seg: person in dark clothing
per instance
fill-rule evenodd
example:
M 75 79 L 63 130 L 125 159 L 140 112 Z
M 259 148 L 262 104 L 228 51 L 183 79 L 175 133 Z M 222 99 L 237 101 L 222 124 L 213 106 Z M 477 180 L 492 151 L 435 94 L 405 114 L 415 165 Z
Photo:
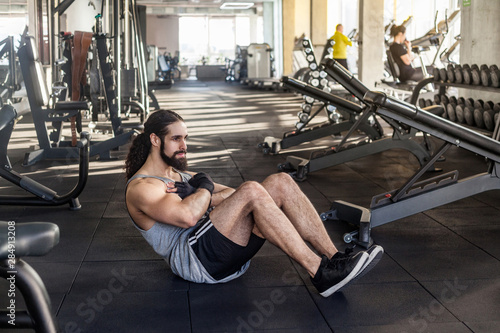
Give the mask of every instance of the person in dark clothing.
M 398 79 L 402 82 L 405 82 L 410 80 L 415 81 L 419 81 L 423 79 L 424 75 L 422 69 L 419 67 L 413 69 L 412 64 L 413 56 L 411 42 L 406 39 L 406 30 L 405 26 L 401 25 L 399 26 L 394 26 L 391 30 L 391 35 L 393 36 L 394 40 L 390 47 L 390 51 L 396 63 L 399 68 L 400 74 Z

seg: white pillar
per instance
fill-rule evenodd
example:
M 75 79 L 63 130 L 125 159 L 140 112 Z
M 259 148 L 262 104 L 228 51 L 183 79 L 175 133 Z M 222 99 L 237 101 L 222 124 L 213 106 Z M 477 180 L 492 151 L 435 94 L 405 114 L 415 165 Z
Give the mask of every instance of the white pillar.
M 368 88 L 373 89 L 375 86 L 375 82 L 379 81 L 383 75 L 383 56 L 385 51 L 384 40 L 384 26 L 383 22 L 384 10 L 384 0 L 359 0 L 359 51 L 358 68 L 359 78 Z
M 500 1 L 482 0 L 475 0 L 468 2 L 471 4 L 461 7 L 461 32 L 460 55 L 460 64 L 476 64 L 479 66 L 485 64 L 489 66 L 494 64 L 500 67 L 500 19 Z M 500 94 L 496 93 L 490 93 L 478 90 L 460 89 L 458 95 L 465 97 L 480 98 L 485 101 L 490 100 L 496 102 L 500 100 Z

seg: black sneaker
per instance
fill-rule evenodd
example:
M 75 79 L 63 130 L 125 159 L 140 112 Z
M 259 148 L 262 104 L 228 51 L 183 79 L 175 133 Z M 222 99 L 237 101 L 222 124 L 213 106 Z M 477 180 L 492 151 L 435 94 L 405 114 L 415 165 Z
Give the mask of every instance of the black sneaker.
M 348 258 L 352 256 L 352 252 L 355 251 L 351 248 L 346 248 L 345 252 L 341 252 L 339 251 L 329 260 Z
M 353 256 L 346 258 L 335 258 L 335 256 L 330 260 L 324 255 L 322 255 L 322 260 L 319 268 L 315 276 L 311 280 L 313 284 L 317 289 L 322 297 L 327 297 L 346 285 L 359 273 L 369 257 L 368 253 L 363 251 Z
M 361 269 L 358 273 L 351 281 L 352 282 L 359 279 L 360 278 L 370 271 L 372 268 L 376 266 L 381 259 L 384 253 L 384 249 L 380 246 L 378 245 L 374 245 L 369 248 L 369 249 L 365 251 L 369 256 L 368 258 Z

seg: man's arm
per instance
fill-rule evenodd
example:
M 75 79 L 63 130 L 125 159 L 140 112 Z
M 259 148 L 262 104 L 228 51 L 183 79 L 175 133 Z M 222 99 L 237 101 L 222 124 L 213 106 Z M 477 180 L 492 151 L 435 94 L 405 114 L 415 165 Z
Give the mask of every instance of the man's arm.
M 352 46 L 352 41 L 346 36 L 342 34 L 342 37 L 344 41 L 347 45 Z
M 214 182 L 215 187 L 214 192 L 212 196 L 212 206 L 216 206 L 219 204 L 235 192 L 235 189 L 231 188 L 227 186 L 215 183 Z
M 135 216 L 139 216 L 143 214 L 155 221 L 185 228 L 193 227 L 199 219 L 204 215 L 210 202 L 211 196 L 208 190 L 201 188 L 196 190 L 196 192 L 182 200 L 176 193 L 167 193 L 167 187 L 163 182 L 156 180 L 142 180 L 130 184 L 127 195 L 127 203 L 130 212 L 136 223 L 143 227 Z
M 235 192 L 235 189 L 228 187 L 228 186 L 217 183 L 214 182 L 214 190 L 212 196 L 211 204 L 212 206 L 216 206 Z M 188 171 L 186 172 L 192 176 L 193 176 L 197 173 Z

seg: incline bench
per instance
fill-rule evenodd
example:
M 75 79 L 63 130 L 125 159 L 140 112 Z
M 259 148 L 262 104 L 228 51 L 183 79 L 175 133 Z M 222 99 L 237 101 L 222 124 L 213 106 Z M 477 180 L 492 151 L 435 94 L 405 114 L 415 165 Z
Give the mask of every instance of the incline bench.
M 360 127 L 365 124 L 369 118 L 374 116 L 376 108 L 371 101 L 365 99 L 365 93 L 370 90 L 346 69 L 333 59 L 328 59 L 324 64 L 327 73 L 345 88 L 367 107 L 360 108 L 359 118 L 356 123 L 352 124 L 348 132 L 337 146 L 332 147 L 313 152 L 308 160 L 306 159 L 294 156 L 288 156 L 285 164 L 279 168 L 282 169 L 295 170 L 294 177 L 302 181 L 308 173 L 313 172 L 329 167 L 392 149 L 405 149 L 414 155 L 418 160 L 420 165 L 424 165 L 430 158 L 431 146 L 425 135 L 423 145 L 413 140 L 419 130 L 392 119 L 379 114 L 382 119 L 392 127 L 393 131 L 392 137 L 383 138 L 375 140 L 366 141 L 362 141 L 355 145 L 346 146 L 346 142 L 357 129 L 364 130 Z M 427 110 L 435 114 L 440 114 L 444 111 L 441 106 L 431 106 Z M 328 93 L 322 92 L 316 92 L 316 97 L 321 94 L 325 96 Z M 313 87 L 307 87 L 308 91 L 315 91 Z
M 375 105 L 377 114 L 390 118 L 429 134 L 444 141 L 441 147 L 435 152 L 430 160 L 424 165 L 402 186 L 396 190 L 374 196 L 369 209 L 342 201 L 335 201 L 332 205 L 331 210 L 320 215 L 323 220 L 342 220 L 359 226 L 359 230 L 344 235 L 344 241 L 349 242 L 353 241 L 367 248 L 372 242 L 370 234 L 372 228 L 421 212 L 487 191 L 500 189 L 500 142 L 412 105 L 396 99 L 380 92 L 369 91 L 364 98 Z M 417 182 L 439 157 L 445 153 L 452 145 L 457 146 L 484 157 L 488 160 L 488 167 L 486 172 L 460 180 L 458 178 L 458 171 L 449 172 L 423 181 Z
M 315 100 L 322 102 L 323 106 L 316 111 L 304 124 L 303 128 L 284 133 L 283 138 L 279 139 L 272 137 L 266 137 L 264 142 L 258 146 L 269 150 L 274 154 L 281 150 L 307 142 L 313 141 L 321 138 L 347 131 L 356 123 L 356 118 L 361 114 L 363 107 L 353 102 L 327 92 L 306 83 L 297 79 L 291 78 L 284 76 L 282 80 L 284 86 L 300 93 Z M 309 122 L 324 108 L 332 106 L 343 116 L 344 120 L 334 121 L 329 120 L 327 122 L 306 128 Z M 373 126 L 366 121 L 359 125 L 359 129 L 369 137 L 374 140 L 378 139 L 384 134 L 381 131 L 381 126 Z

